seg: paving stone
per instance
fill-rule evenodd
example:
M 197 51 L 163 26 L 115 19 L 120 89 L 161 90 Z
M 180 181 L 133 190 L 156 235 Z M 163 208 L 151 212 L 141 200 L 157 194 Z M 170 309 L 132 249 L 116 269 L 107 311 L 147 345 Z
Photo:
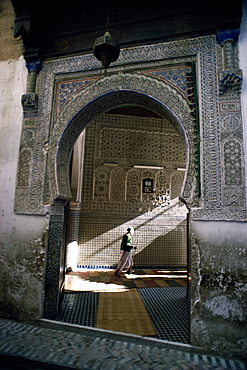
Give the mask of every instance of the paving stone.
M 0 361 L 2 356 L 14 356 L 18 361 L 22 360 L 37 361 L 41 364 L 40 368 L 44 368 L 45 364 L 48 366 L 56 366 L 56 369 L 64 368 L 71 369 L 127 370 L 131 369 L 144 370 L 157 370 L 161 369 L 172 370 L 197 370 L 246 369 L 244 362 L 223 359 L 216 357 L 209 356 L 204 354 L 187 352 L 188 347 L 184 346 L 184 351 L 177 349 L 176 345 L 173 347 L 164 342 L 163 347 L 160 342 L 151 341 L 145 338 L 123 335 L 121 341 L 121 335 L 116 336 L 112 333 L 112 337 L 107 333 L 106 337 L 99 337 L 97 330 L 89 331 L 87 335 L 63 330 L 64 326 L 60 330 L 21 323 L 16 323 L 6 320 L 0 319 L 0 332 L 2 345 L 0 345 Z M 4 369 L 10 369 L 15 368 L 12 362 L 9 368 L 6 364 Z

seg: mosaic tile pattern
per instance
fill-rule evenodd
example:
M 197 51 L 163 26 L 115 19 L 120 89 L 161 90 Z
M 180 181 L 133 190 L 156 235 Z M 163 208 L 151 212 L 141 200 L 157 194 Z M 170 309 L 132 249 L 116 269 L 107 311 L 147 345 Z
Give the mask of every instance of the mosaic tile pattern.
M 131 369 L 136 370 L 164 369 L 169 370 L 179 369 L 190 370 L 205 370 L 228 369 L 235 370 L 239 369 L 244 370 L 246 367 L 244 362 L 240 361 L 224 359 L 219 357 L 210 356 L 191 347 L 178 346 L 177 344 L 169 344 L 166 342 L 159 342 L 142 338 L 135 338 L 104 333 L 96 332 L 98 331 L 90 332 L 86 335 L 77 331 L 72 327 L 67 331 L 58 325 L 54 328 L 51 323 L 47 323 L 48 327 L 42 327 L 0 319 L 0 356 L 1 366 L 5 369 L 28 369 L 33 368 L 44 369 L 66 369 L 96 369 L 127 370 Z
M 146 305 L 157 332 L 157 338 L 176 342 L 189 343 L 189 303 L 186 294 L 187 288 L 185 287 L 173 286 L 175 287 L 143 288 L 139 290 L 139 291 Z
M 98 305 L 97 310 L 96 327 L 104 329 L 144 336 L 155 336 L 156 332 L 145 305 L 137 289 L 130 289 L 122 292 L 103 292 L 99 293 Z
M 187 264 L 187 227 L 186 214 L 182 215 L 170 214 L 168 209 L 167 211 L 162 210 L 130 219 L 126 217 L 117 216 L 113 217 L 99 215 L 91 217 L 81 214 L 80 219 L 80 226 L 78 244 L 78 258 L 77 263 L 81 266 L 100 266 L 115 267 L 118 263 L 121 240 L 128 227 L 134 227 L 135 231 L 133 238 L 133 245 L 137 247 L 134 258 L 135 264 L 142 267 L 147 266 L 162 266 L 166 265 L 175 266 L 179 265 L 183 266 Z M 182 207 L 178 207 L 180 213 Z M 175 208 L 173 206 L 173 213 Z
M 95 321 L 96 311 L 98 299 L 98 293 L 92 292 L 67 292 L 64 296 L 60 311 L 59 320 L 62 321 L 85 326 L 95 326 Z
M 115 276 L 113 270 L 87 270 L 69 273 L 66 277 L 65 286 L 66 291 L 62 305 L 59 320 L 66 322 L 116 331 L 146 336 L 152 336 L 156 338 L 183 343 L 189 343 L 189 310 L 188 301 L 186 297 L 187 287 L 186 270 L 138 269 L 132 274 L 123 274 L 120 276 Z

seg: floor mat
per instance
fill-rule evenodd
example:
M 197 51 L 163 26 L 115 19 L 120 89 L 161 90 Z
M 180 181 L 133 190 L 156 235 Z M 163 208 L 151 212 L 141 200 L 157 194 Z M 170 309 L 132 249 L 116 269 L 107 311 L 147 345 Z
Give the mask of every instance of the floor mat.
M 99 293 L 97 315 L 95 327 L 115 331 L 144 336 L 155 336 L 156 332 L 147 310 L 137 289 L 132 289 L 122 292 L 105 292 Z
M 95 325 L 97 305 L 98 303 L 98 293 L 94 292 L 90 292 L 86 291 L 87 292 L 65 292 L 60 310 L 59 321 L 67 322 L 80 325 L 94 327 Z
M 185 343 L 189 343 L 189 309 L 188 300 L 186 297 L 187 287 L 175 287 L 145 288 L 140 288 L 139 291 L 143 299 L 156 330 L 157 334 L 157 338 L 170 341 Z

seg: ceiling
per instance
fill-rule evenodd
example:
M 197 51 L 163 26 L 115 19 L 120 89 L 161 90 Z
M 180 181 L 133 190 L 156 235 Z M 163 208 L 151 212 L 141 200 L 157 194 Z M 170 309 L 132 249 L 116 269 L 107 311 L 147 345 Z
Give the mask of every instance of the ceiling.
M 234 7 L 232 2 L 220 0 L 146 0 L 145 2 L 137 0 L 114 1 L 110 0 L 91 0 L 87 2 L 75 0 L 66 1 L 48 0 L 41 1 L 35 0 L 12 0 L 16 16 L 14 31 L 15 37 L 22 36 L 25 49 L 24 55 L 27 60 L 38 58 L 44 59 L 92 52 L 94 41 L 97 37 L 102 36 L 107 29 L 115 39 L 116 38 L 121 47 L 148 44 L 204 35 L 213 34 L 220 30 L 239 28 L 242 15 L 242 0 L 234 0 Z

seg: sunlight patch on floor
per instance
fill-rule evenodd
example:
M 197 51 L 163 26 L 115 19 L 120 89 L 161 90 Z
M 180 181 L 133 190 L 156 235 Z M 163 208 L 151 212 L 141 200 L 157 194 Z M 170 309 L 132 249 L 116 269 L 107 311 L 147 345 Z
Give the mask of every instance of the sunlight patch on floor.
M 100 292 L 104 291 L 113 292 L 123 292 L 128 290 L 125 286 L 120 283 L 105 282 L 99 281 L 100 282 L 86 280 L 78 276 L 74 276 L 66 275 L 65 280 L 65 286 L 66 291 L 87 291 Z
M 152 274 L 151 275 L 145 274 L 147 275 L 128 274 L 124 274 L 126 278 L 133 279 L 142 279 L 153 278 L 157 278 L 174 279 L 183 278 L 184 280 L 185 276 L 183 275 L 166 275 L 164 276 Z

